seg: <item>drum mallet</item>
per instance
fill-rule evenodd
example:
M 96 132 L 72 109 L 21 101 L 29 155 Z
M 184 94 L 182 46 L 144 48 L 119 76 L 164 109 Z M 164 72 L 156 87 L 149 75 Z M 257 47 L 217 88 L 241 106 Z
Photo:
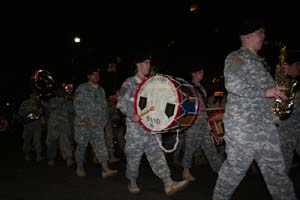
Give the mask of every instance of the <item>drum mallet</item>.
M 153 106 L 152 105 L 149 109 L 139 115 L 140 119 L 141 118 L 150 112 L 155 110 L 155 107 Z

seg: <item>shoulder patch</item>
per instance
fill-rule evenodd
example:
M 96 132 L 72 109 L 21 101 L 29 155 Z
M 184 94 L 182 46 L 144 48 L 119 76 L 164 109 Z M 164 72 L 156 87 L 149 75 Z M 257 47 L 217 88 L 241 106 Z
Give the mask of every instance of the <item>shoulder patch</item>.
M 235 56 L 231 59 L 233 59 L 233 61 L 238 62 L 236 63 L 243 65 L 241 64 L 245 64 L 245 63 L 241 57 L 239 56 Z

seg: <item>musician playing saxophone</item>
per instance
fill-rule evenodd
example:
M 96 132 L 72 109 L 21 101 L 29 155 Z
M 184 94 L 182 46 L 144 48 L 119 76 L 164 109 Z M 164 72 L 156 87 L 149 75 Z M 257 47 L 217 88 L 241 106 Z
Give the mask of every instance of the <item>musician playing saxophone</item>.
M 291 65 L 288 65 L 288 69 L 287 72 L 291 79 L 295 80 L 293 81 L 298 81 L 298 87 L 295 91 L 294 104 L 293 109 L 289 118 L 280 121 L 279 128 L 279 133 L 282 146 L 282 149 L 288 172 L 291 170 L 293 161 L 294 151 L 295 150 L 300 157 L 300 101 L 299 81 L 300 73 L 300 62 L 295 62 Z
M 270 74 L 269 69 L 264 59 L 257 54 L 263 45 L 265 37 L 265 31 L 262 19 L 254 19 L 253 18 L 244 21 L 241 25 L 239 34 L 242 45 L 240 49 L 232 52 L 226 57 L 224 70 L 225 86 L 228 92 L 223 119 L 225 130 L 225 149 L 227 156 L 219 172 L 214 191 L 213 200 L 229 200 L 240 183 L 246 174 L 254 159 L 259 167 L 272 199 L 277 200 L 296 200 L 293 184 L 286 172 L 286 168 L 282 152 L 280 146 L 280 142 L 278 130 L 275 124 L 277 118 L 272 112 L 272 107 L 275 97 L 286 101 L 286 97 L 279 87 L 275 86 L 275 82 Z

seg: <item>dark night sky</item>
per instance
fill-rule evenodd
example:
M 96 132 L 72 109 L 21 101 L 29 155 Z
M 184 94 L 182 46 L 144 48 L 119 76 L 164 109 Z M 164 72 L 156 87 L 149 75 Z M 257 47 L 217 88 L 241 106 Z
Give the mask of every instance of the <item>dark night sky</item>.
M 184 0 L 162 1 L 158 4 L 153 1 L 138 1 L 141 3 L 128 3 L 128 1 L 95 4 L 82 3 L 77 5 L 42 4 L 31 7 L 27 5 L 10 6 L 6 7 L 10 12 L 5 13 L 5 21 L 2 27 L 3 41 L 2 52 L 5 52 L 1 68 L 1 83 L 2 97 L 7 96 L 22 98 L 28 87 L 31 74 L 43 66 L 52 73 L 61 81 L 71 81 L 79 77 L 72 65 L 72 58 L 79 60 L 88 56 L 98 57 L 104 66 L 110 56 L 121 56 L 124 61 L 130 55 L 131 49 L 141 46 L 146 46 L 153 51 L 154 64 L 161 67 L 163 71 L 179 76 L 186 73 L 189 66 L 203 63 L 209 66 L 209 73 L 218 73 L 222 71 L 224 58 L 231 51 L 238 48 L 240 44 L 236 33 L 239 21 L 244 17 L 254 13 L 268 19 L 267 36 L 273 40 L 285 42 L 293 55 L 299 58 L 299 30 L 294 30 L 300 19 L 292 4 L 265 5 L 257 4 L 253 2 L 244 2 L 233 5 L 221 4 L 217 1 Z M 80 46 L 76 46 L 72 40 L 77 33 L 82 39 Z M 189 6 L 195 2 L 199 7 L 195 12 L 189 12 Z M 133 72 L 127 68 L 126 72 Z

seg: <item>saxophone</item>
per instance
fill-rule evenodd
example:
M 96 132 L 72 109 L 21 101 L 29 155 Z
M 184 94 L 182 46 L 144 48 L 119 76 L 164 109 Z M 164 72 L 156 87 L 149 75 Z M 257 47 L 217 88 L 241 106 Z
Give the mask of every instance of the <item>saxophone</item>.
M 287 55 L 286 45 L 285 45 L 281 43 L 277 43 L 277 44 L 280 48 L 279 61 L 279 65 L 276 69 L 275 79 L 276 81 L 277 86 L 288 88 L 284 92 L 287 98 L 287 100 L 275 99 L 275 102 L 272 108 L 272 112 L 278 117 L 282 120 L 287 119 L 290 115 L 292 112 L 294 103 L 294 99 L 296 91 L 297 82 L 289 77 L 289 76 L 285 74 L 284 65 L 286 61 Z

